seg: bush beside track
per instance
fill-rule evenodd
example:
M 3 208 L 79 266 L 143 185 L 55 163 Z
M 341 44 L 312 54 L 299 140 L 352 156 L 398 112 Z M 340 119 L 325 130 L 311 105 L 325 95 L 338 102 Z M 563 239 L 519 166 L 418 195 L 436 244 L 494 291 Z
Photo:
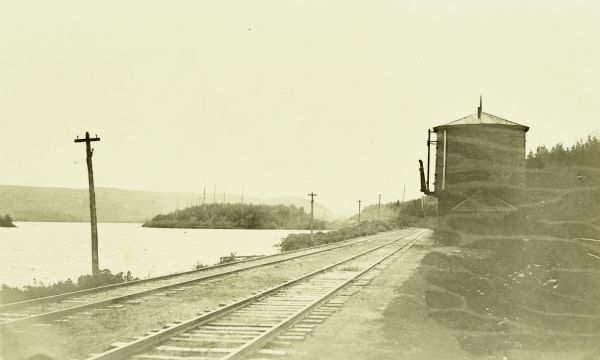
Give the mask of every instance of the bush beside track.
M 289 251 L 325 244 L 333 243 L 346 240 L 357 237 L 373 235 L 382 232 L 393 230 L 397 228 L 388 223 L 373 221 L 369 221 L 361 224 L 343 228 L 325 233 L 321 232 L 314 233 L 312 241 L 310 234 L 291 234 L 281 241 L 281 251 Z
M 11 287 L 3 283 L 0 291 L 0 304 L 4 304 L 28 300 L 43 297 L 84 290 L 96 287 L 126 282 L 140 279 L 134 278 L 129 271 L 125 275 L 122 271 L 114 275 L 107 269 L 100 271 L 99 278 L 95 278 L 91 275 L 83 275 L 79 277 L 76 283 L 69 279 L 47 285 L 41 282 L 34 281 L 34 285 L 28 285 L 21 288 L 17 287 Z

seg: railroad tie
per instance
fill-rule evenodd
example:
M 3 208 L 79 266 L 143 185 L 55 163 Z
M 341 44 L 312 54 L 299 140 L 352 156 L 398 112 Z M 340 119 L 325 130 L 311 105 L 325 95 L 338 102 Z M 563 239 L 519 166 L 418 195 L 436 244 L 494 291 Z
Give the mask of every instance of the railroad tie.
M 286 330 L 285 335 L 290 336 L 305 336 L 306 334 L 305 332 L 295 331 L 287 331 Z
M 293 327 L 295 328 L 291 328 L 291 332 L 296 333 L 309 333 L 313 331 L 314 330 L 313 328 L 299 327 Z
M 177 336 L 192 339 L 245 339 L 247 340 L 256 338 L 257 335 L 251 334 L 243 334 L 221 333 L 185 333 Z
M 143 354 L 141 355 L 136 355 L 132 357 L 132 359 L 149 360 L 213 360 L 216 358 L 212 357 L 196 357 L 198 356 L 188 357 L 161 355 Z
M 279 335 L 278 334 L 277 339 L 282 340 L 289 340 L 300 341 L 305 339 L 304 335 L 300 336 L 298 335 L 294 336 L 288 335 Z
M 272 347 L 270 346 L 277 347 L 291 347 L 292 343 L 289 341 L 275 340 L 273 340 L 268 343 L 267 343 L 266 347 Z
M 284 350 L 270 349 L 261 349 L 256 352 L 261 355 L 278 356 L 285 356 L 287 353 L 288 352 Z
M 193 342 L 213 344 L 224 343 L 238 344 L 243 345 L 249 340 L 245 339 L 238 339 L 216 338 L 200 338 L 180 337 L 174 337 L 169 340 L 184 342 Z
M 294 325 L 294 328 L 314 328 L 317 326 L 314 324 L 306 324 L 298 323 Z
M 162 345 L 155 348 L 160 351 L 171 352 L 180 352 L 187 353 L 191 352 L 204 353 L 230 353 L 232 349 L 230 348 L 217 348 L 195 347 L 185 347 L 175 346 Z

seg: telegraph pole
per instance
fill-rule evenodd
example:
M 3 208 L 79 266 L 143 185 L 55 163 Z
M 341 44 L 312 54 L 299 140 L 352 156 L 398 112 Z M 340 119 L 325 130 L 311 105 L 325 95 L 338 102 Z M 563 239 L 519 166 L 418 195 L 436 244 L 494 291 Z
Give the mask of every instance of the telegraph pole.
M 85 139 L 79 139 L 79 135 L 74 141 L 75 143 L 84 142 L 86 143 L 86 158 L 88 174 L 89 190 L 90 217 L 91 225 L 92 251 L 92 274 L 94 278 L 97 278 L 100 274 L 98 258 L 98 242 L 97 221 L 96 210 L 95 195 L 92 160 L 93 150 L 91 147 L 91 142 L 100 141 L 98 137 L 91 138 L 88 131 L 85 134 Z
M 378 213 L 377 220 L 380 221 L 380 215 L 381 199 L 381 194 L 378 194 L 379 199 L 378 202 Z
M 360 226 L 361 223 L 361 205 L 362 201 L 360 200 L 358 200 L 358 222 Z
M 311 243 L 313 243 L 313 230 L 314 212 L 314 197 L 318 195 L 313 192 L 307 195 L 311 197 L 311 221 L 310 225 L 311 235 Z
M 205 205 L 206 197 L 206 189 L 204 186 L 203 191 L 202 203 L 203 207 Z

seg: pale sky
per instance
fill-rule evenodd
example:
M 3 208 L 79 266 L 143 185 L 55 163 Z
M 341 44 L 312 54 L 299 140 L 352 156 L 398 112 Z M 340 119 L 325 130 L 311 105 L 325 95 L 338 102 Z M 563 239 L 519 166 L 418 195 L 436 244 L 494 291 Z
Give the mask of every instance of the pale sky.
M 474 113 L 482 93 L 484 111 L 532 127 L 528 134 L 528 150 L 540 144 L 571 143 L 600 129 L 600 6 L 594 1 L 354 1 L 344 0 L 286 1 L 3 1 L 0 5 L 0 184 L 87 188 L 84 147 L 72 141 L 87 130 L 101 137 L 94 156 L 96 186 L 161 191 L 212 191 L 215 182 L 219 192 L 239 193 L 243 187 L 248 197 L 304 196 L 314 190 L 318 201 L 336 212 L 351 213 L 359 200 L 374 204 L 380 192 L 384 201 L 400 199 L 404 183 L 407 198 L 419 197 L 418 158 L 426 159 L 426 129 Z

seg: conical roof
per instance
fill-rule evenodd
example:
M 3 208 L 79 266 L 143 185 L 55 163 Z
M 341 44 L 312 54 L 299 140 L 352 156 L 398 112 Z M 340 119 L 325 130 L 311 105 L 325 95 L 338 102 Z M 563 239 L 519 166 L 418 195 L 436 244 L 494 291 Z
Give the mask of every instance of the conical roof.
M 472 114 L 451 122 L 446 124 L 437 126 L 432 129 L 436 132 L 441 129 L 443 129 L 452 126 L 477 125 L 506 126 L 515 127 L 525 132 L 529 131 L 529 127 L 516 123 L 482 111 L 483 107 L 482 101 L 482 97 L 480 95 L 480 102 L 477 113 Z
M 480 118 L 477 113 L 472 114 L 446 124 L 437 126 L 433 128 L 435 132 L 439 129 L 443 129 L 447 127 L 453 126 L 470 125 L 477 125 L 512 126 L 520 128 L 524 131 L 528 131 L 529 127 L 513 122 L 485 112 L 481 112 Z

